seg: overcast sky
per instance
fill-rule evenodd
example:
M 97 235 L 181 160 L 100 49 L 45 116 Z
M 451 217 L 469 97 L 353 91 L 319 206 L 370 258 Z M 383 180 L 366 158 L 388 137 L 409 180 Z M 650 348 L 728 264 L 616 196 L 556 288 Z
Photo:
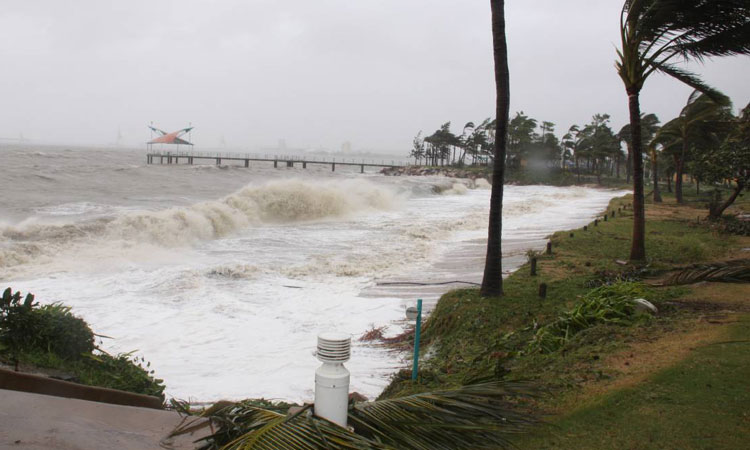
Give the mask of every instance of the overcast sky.
M 290 147 L 324 147 L 339 149 L 343 141 L 351 141 L 355 150 L 408 151 L 416 131 L 431 132 L 448 119 L 458 133 L 467 121 L 480 121 L 494 113 L 494 93 L 489 0 L 181 0 L 169 1 L 155 0 L 2 0 L 0 7 L 0 138 L 16 138 L 21 134 L 38 142 L 100 144 L 115 143 L 119 127 L 127 143 L 135 146 L 149 139 L 148 121 L 171 131 L 192 122 L 196 127 L 193 139 L 200 148 L 217 147 L 223 138 L 230 147 L 253 149 L 273 146 L 283 137 Z M 506 2 L 511 78 L 511 112 L 522 110 L 534 118 L 556 122 L 558 136 L 573 123 L 586 123 L 594 113 L 610 113 L 616 131 L 627 121 L 627 100 L 613 67 L 621 1 L 609 0 L 510 0 Z M 715 60 L 692 66 L 708 83 L 727 93 L 738 107 L 750 102 L 750 57 Z M 691 90 L 662 75 L 649 79 L 641 98 L 644 112 L 656 112 L 663 122 L 677 115 Z

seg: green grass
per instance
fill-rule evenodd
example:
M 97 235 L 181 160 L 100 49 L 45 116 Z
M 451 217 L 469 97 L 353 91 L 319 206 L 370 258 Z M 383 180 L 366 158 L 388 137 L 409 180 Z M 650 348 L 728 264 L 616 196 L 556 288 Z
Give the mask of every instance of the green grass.
M 725 341 L 704 346 L 697 349 L 685 360 L 652 376 L 637 387 L 615 391 L 600 398 L 594 405 L 578 410 L 555 421 L 544 432 L 531 435 L 515 443 L 522 448 L 631 449 L 732 449 L 746 448 L 750 439 L 750 412 L 747 406 L 750 400 L 750 317 L 744 316 L 739 322 L 731 326 Z
M 713 259 L 722 256 L 735 242 L 731 239 L 723 239 L 715 230 L 702 224 L 684 220 L 666 218 L 659 220 L 648 220 L 646 227 L 646 238 L 647 260 L 655 268 L 661 268 L 687 264 Z M 572 230 L 574 237 L 570 237 L 571 231 L 559 232 L 554 234 L 551 239 L 553 247 L 566 256 L 571 256 L 576 260 L 583 258 L 599 270 L 616 269 L 616 260 L 627 260 L 630 252 L 632 227 L 632 209 L 617 211 L 621 206 L 630 202 L 616 199 L 611 205 L 609 211 L 615 210 L 615 218 L 609 216 L 607 222 L 600 221 L 598 226 L 589 225 L 588 231 Z
M 653 339 L 679 326 L 683 313 L 668 306 L 662 308 L 664 313 L 655 320 L 626 327 L 622 326 L 597 325 L 576 336 L 561 350 L 548 355 L 531 355 L 523 353 L 536 328 L 554 321 L 594 287 L 621 277 L 630 278 L 657 273 L 667 268 L 720 258 L 738 242 L 735 236 L 721 235 L 705 224 L 668 218 L 649 221 L 647 225 L 647 249 L 650 264 L 644 269 L 621 265 L 617 260 L 628 260 L 632 222 L 630 209 L 622 209 L 632 201 L 627 196 L 611 202 L 607 211 L 616 210 L 616 217 L 587 228 L 555 233 L 552 237 L 553 255 L 538 255 L 538 276 L 531 277 L 527 263 L 506 279 L 503 298 L 482 298 L 477 289 L 453 290 L 442 297 L 424 325 L 422 352 L 428 355 L 421 364 L 419 383 L 411 383 L 406 370 L 398 374 L 380 397 L 385 398 L 437 388 L 453 387 L 484 378 L 531 379 L 552 390 L 562 399 L 565 389 L 573 389 L 583 381 L 609 377 L 608 369 L 600 365 L 600 357 L 624 347 L 628 342 Z M 658 305 L 685 293 L 687 288 L 649 288 L 646 298 Z M 538 292 L 540 282 L 548 285 L 546 299 L 539 299 Z

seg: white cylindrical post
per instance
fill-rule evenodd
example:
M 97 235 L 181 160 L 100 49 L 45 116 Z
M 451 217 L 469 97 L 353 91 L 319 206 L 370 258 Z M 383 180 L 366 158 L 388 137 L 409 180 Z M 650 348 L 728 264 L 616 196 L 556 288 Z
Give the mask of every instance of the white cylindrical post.
M 342 364 L 350 359 L 351 336 L 347 334 L 332 332 L 325 332 L 318 336 L 317 358 L 323 363 L 315 372 L 315 386 L 314 415 L 324 418 L 343 427 L 347 427 L 349 385 L 350 377 L 349 371 Z

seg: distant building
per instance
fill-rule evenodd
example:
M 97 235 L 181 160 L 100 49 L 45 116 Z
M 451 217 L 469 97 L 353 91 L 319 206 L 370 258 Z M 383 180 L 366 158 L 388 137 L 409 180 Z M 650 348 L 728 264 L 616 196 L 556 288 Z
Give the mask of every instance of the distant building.
M 344 153 L 351 153 L 352 149 L 352 145 L 351 142 L 347 141 L 346 141 L 342 143 L 341 148 L 341 152 Z

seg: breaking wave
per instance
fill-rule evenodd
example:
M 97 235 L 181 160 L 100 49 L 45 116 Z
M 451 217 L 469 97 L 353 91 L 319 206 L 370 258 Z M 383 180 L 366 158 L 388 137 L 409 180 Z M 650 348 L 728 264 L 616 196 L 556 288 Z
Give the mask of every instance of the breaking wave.
M 130 213 L 66 224 L 44 224 L 30 219 L 18 225 L 0 228 L 0 267 L 8 267 L 29 262 L 39 255 L 50 255 L 77 244 L 89 244 L 99 242 L 122 242 L 130 245 L 142 243 L 166 247 L 175 247 L 223 237 L 247 227 L 267 223 L 282 223 L 312 221 L 343 217 L 368 211 L 392 209 L 401 202 L 399 195 L 393 191 L 364 180 L 340 180 L 321 182 L 287 180 L 271 182 L 260 186 L 248 186 L 219 200 L 199 203 L 190 206 L 151 212 Z

